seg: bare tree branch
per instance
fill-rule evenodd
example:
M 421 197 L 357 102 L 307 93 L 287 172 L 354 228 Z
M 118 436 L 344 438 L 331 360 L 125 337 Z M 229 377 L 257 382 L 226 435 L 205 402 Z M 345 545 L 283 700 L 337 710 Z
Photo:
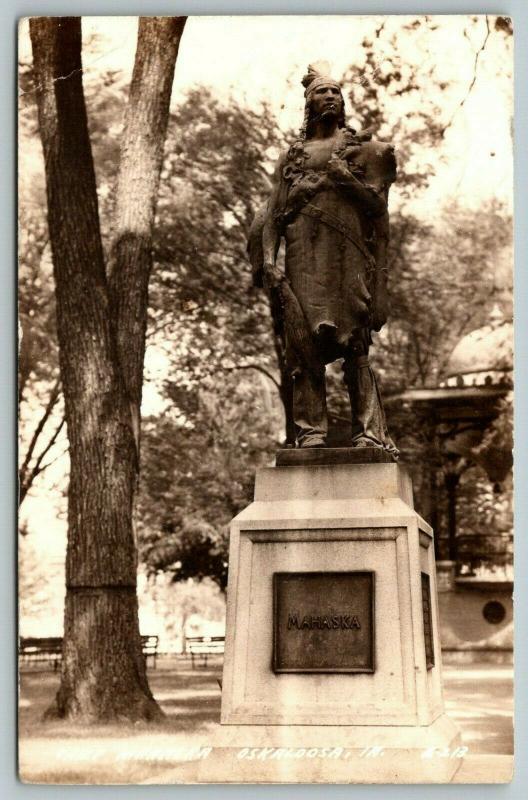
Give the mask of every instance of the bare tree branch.
M 486 29 L 486 33 L 483 41 L 480 47 L 475 54 L 473 69 L 473 76 L 466 92 L 466 93 L 453 113 L 450 119 L 440 132 L 441 139 L 443 138 L 447 130 L 452 124 L 457 114 L 467 101 L 476 81 L 477 75 L 477 71 L 479 59 L 486 46 L 489 37 L 491 32 L 488 15 L 485 16 Z
M 33 483 L 37 476 L 58 459 L 53 459 L 45 465 L 41 464 L 46 455 L 51 449 L 55 443 L 59 434 L 65 423 L 65 418 L 63 417 L 56 429 L 53 435 L 46 446 L 40 454 L 37 459 L 27 478 L 20 479 L 19 496 L 19 506 L 21 505 Z
M 24 461 L 19 472 L 19 478 L 21 486 L 25 483 L 26 475 L 38 440 L 50 415 L 58 400 L 60 393 L 60 377 L 53 386 L 48 402 L 40 419 L 36 427 L 28 447 Z
M 258 371 L 264 375 L 271 380 L 278 390 L 280 390 L 280 385 L 276 378 L 267 370 L 263 367 L 257 364 L 245 364 L 243 365 L 238 365 L 231 367 L 220 367 L 223 371 L 246 370 L 252 369 Z
M 48 462 L 40 467 L 38 474 L 41 474 L 51 466 L 58 461 L 64 456 L 69 453 L 69 444 L 63 451 L 53 458 Z
M 265 368 L 258 364 L 252 363 L 251 364 L 247 364 L 228 366 L 217 366 L 213 369 L 207 370 L 203 370 L 201 374 L 206 375 L 214 374 L 219 370 L 225 372 L 229 372 L 239 370 L 255 370 L 266 376 L 280 392 L 280 384 L 274 376 Z

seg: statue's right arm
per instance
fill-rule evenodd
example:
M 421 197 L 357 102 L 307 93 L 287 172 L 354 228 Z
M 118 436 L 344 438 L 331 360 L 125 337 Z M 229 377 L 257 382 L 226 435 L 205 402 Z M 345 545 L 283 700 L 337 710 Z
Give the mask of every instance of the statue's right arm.
M 270 288 L 276 287 L 285 276 L 279 269 L 276 264 L 277 254 L 280 246 L 281 232 L 278 219 L 281 207 L 282 171 L 284 164 L 285 156 L 281 155 L 277 163 L 272 180 L 272 188 L 265 217 L 262 236 L 263 254 L 263 272 L 266 285 Z

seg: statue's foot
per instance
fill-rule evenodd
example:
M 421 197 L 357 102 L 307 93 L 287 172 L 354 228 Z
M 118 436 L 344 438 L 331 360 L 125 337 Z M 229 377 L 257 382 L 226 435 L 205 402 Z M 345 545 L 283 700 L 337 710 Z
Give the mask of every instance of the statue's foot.
M 386 444 L 384 449 L 392 456 L 395 461 L 399 460 L 400 452 L 396 447 L 392 441 L 390 441 L 390 442 Z
M 303 449 L 308 448 L 326 448 L 326 441 L 323 436 L 317 435 L 309 435 L 302 440 L 299 444 L 299 447 Z
M 363 448 L 374 447 L 380 449 L 384 449 L 382 444 L 371 439 L 367 437 L 360 436 L 352 441 L 352 447 L 357 448 Z
M 356 448 L 372 448 L 372 447 L 383 450 L 390 454 L 395 461 L 399 459 L 399 451 L 394 444 L 391 439 L 383 442 L 364 436 L 359 436 L 352 441 L 352 447 Z

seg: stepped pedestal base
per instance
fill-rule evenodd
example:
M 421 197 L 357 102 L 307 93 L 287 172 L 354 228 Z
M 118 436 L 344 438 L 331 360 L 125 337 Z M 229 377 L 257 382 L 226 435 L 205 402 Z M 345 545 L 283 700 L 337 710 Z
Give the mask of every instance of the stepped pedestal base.
M 414 512 L 411 481 L 402 466 L 394 463 L 342 464 L 338 463 L 270 467 L 257 472 L 255 501 L 232 521 L 231 532 L 227 623 L 221 723 L 211 756 L 201 763 L 201 780 L 241 782 L 448 782 L 460 764 L 459 736 L 455 725 L 444 715 L 433 540 L 432 529 Z

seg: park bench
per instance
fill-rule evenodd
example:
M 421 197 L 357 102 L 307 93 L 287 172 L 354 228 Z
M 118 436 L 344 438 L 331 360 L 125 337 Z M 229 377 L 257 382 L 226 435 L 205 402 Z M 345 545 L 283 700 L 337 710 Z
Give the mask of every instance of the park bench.
M 62 658 L 62 637 L 49 637 L 45 638 L 27 637 L 21 637 L 19 652 L 22 661 L 26 663 L 43 662 L 49 662 L 53 663 L 53 668 L 55 672 Z
M 148 659 L 150 656 L 153 660 L 153 667 L 156 668 L 156 664 L 158 644 L 158 635 L 141 635 L 142 652 L 145 657 L 146 661 L 146 665 L 148 666 Z
M 207 661 L 208 655 L 220 654 L 224 654 L 225 636 L 195 636 L 186 638 L 186 651 L 191 654 L 192 668 L 195 669 L 195 657 L 201 657 L 203 666 L 207 668 Z
M 44 638 L 30 637 L 21 637 L 20 641 L 19 652 L 22 662 L 28 663 L 43 662 L 49 662 L 53 663 L 53 668 L 56 672 L 62 657 L 62 637 L 48 637 Z M 158 635 L 146 635 L 141 637 L 142 651 L 147 663 L 150 656 L 153 660 L 153 666 L 156 667 L 156 662 L 158 643 Z

